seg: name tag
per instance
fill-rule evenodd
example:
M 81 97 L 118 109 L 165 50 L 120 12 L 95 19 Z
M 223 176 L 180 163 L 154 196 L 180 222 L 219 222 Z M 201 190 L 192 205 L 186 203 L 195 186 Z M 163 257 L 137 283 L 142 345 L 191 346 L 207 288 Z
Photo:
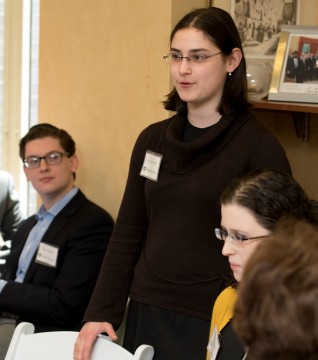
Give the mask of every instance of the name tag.
M 210 353 L 210 357 L 209 360 L 215 360 L 219 350 L 220 346 L 219 336 L 216 325 L 215 327 L 210 338 L 207 348 L 209 353 Z
M 162 155 L 151 151 L 147 149 L 145 156 L 140 175 L 154 181 L 158 181 L 158 178 L 160 166 L 162 159 Z
M 40 242 L 35 262 L 48 266 L 55 268 L 56 266 L 59 248 L 55 246 Z

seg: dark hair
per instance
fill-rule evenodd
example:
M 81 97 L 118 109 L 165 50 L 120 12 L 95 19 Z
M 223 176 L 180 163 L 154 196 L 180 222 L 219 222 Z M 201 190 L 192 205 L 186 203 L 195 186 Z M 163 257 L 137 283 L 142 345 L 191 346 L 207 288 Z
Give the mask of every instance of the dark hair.
M 247 94 L 246 64 L 240 37 L 236 26 L 230 15 L 225 11 L 216 7 L 205 8 L 193 10 L 182 18 L 173 29 L 170 38 L 171 43 L 177 31 L 186 28 L 193 27 L 203 32 L 222 52 L 223 56 L 229 56 L 234 48 L 239 48 L 242 52 L 243 56 L 239 65 L 232 75 L 227 77 L 218 110 L 221 114 L 233 111 L 240 112 L 249 106 Z M 166 110 L 176 111 L 179 113 L 183 113 L 187 111 L 187 103 L 181 100 L 175 88 L 167 95 L 167 99 L 163 103 Z
M 276 233 L 259 245 L 247 263 L 239 290 L 233 318 L 233 326 L 242 342 L 248 349 L 247 360 L 265 360 L 269 359 L 292 360 L 304 360 L 317 359 L 318 349 L 318 228 L 303 221 L 289 220 L 285 219 L 278 224 Z
M 75 154 L 76 148 L 75 143 L 72 137 L 64 130 L 47 123 L 41 123 L 30 128 L 27 134 L 20 140 L 19 145 L 19 155 L 23 162 L 25 155 L 25 148 L 27 143 L 33 140 L 46 137 L 50 137 L 58 139 L 61 146 L 66 153 L 70 157 Z
M 239 179 L 233 180 L 227 188 L 222 193 L 220 203 L 225 204 L 234 203 L 244 207 L 250 210 L 261 225 L 265 228 L 273 232 L 276 224 L 283 216 L 291 216 L 296 219 L 303 219 L 311 223 L 317 222 L 314 212 L 313 203 L 307 196 L 305 192 L 295 179 L 291 176 L 277 170 L 268 170 L 264 169 L 251 172 Z

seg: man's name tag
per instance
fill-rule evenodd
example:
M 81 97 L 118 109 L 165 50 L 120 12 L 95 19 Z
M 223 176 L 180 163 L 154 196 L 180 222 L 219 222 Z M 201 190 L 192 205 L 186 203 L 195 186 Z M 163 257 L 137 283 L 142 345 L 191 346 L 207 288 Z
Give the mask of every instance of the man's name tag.
M 158 181 L 158 178 L 160 166 L 162 159 L 162 155 L 151 151 L 147 149 L 145 156 L 141 171 L 140 170 L 140 175 L 154 181 Z
M 35 262 L 48 266 L 53 267 L 55 268 L 56 266 L 59 248 L 45 243 L 40 242 Z
M 220 346 L 219 335 L 217 329 L 217 327 L 215 326 L 209 341 L 207 348 L 210 354 L 210 356 L 209 360 L 215 360 L 219 350 Z

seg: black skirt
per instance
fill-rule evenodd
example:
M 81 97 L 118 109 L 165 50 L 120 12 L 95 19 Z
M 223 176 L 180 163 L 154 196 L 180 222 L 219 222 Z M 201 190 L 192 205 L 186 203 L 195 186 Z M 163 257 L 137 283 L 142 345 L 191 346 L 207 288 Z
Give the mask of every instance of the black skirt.
M 207 345 L 209 337 L 210 321 L 205 320 L 181 314 L 149 305 L 144 304 L 131 300 L 129 304 L 123 347 L 132 353 L 142 344 L 152 345 L 155 351 L 154 360 L 206 360 Z

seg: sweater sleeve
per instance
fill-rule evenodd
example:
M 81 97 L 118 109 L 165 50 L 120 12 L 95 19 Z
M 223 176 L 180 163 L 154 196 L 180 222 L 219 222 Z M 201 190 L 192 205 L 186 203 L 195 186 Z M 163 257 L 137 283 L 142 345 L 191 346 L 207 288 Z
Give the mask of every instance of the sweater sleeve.
M 279 170 L 287 173 L 292 174 L 291 168 L 287 157 L 284 149 L 278 140 L 269 130 L 265 128 L 262 136 L 255 136 L 255 140 L 251 143 L 252 145 L 250 162 L 250 166 L 251 170 L 265 168 L 269 168 Z M 253 137 L 253 134 L 250 135 Z
M 148 225 L 145 194 L 145 178 L 139 175 L 143 162 L 146 149 L 145 144 L 145 131 L 138 138 L 133 150 L 131 158 L 128 177 L 124 194 L 116 223 L 106 255 L 103 262 L 97 283 L 84 317 L 84 321 L 105 321 L 109 322 L 116 328 L 120 325 L 125 309 L 133 276 L 135 266 L 140 256 Z

